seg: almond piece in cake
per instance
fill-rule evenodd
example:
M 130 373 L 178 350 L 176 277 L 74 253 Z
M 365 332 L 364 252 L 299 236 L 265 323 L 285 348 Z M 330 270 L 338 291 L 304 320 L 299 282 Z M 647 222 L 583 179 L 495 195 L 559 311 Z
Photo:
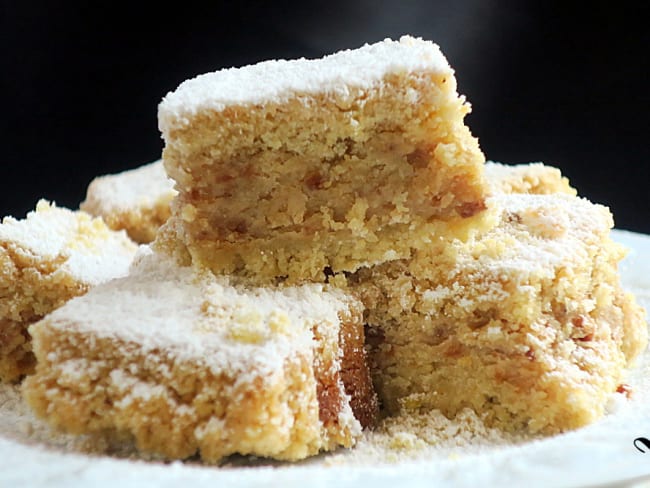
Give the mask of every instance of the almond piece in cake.
M 464 243 L 456 240 L 449 245 L 418 251 L 413 258 L 360 269 L 348 278 L 349 286 L 359 294 L 365 306 L 374 382 L 381 400 L 388 411 L 440 409 L 446 416 L 453 416 L 466 407 L 471 407 L 490 424 L 508 430 L 524 429 L 531 432 L 554 433 L 583 426 L 603 415 L 606 402 L 624 378 L 625 369 L 647 345 L 647 328 L 644 312 L 621 287 L 617 267 L 625 251 L 610 239 L 611 213 L 604 207 L 566 194 L 540 195 L 514 194 L 496 196 L 490 203 L 500 214 L 498 226 Z
M 23 382 L 24 395 L 37 414 L 46 418 L 52 425 L 73 433 L 107 434 L 132 437 L 140 451 L 181 459 L 197 454 L 205 461 L 216 462 L 233 452 L 293 461 L 336 447 L 353 445 L 362 428 L 373 422 L 377 405 L 365 359 L 361 304 L 341 291 L 314 284 L 282 288 L 250 288 L 229 282 L 229 278 L 176 265 L 171 259 L 149 254 L 140 260 L 128 277 L 107 283 L 72 301 L 30 328 L 38 361 L 35 373 Z
M 80 204 L 80 208 L 94 216 L 102 217 L 109 227 L 114 230 L 120 230 L 124 229 L 133 240 L 139 243 L 148 243 L 153 240 L 159 227 L 170 217 L 170 203 L 176 193 L 173 188 L 173 181 L 167 177 L 161 160 L 130 170 L 115 174 L 97 177 L 90 184 L 87 190 L 86 199 Z
M 559 169 L 542 163 L 534 163 L 510 165 L 488 161 L 485 165 L 485 176 L 494 193 L 521 193 L 540 194 L 563 193 L 576 196 L 576 189 L 571 186 L 568 179 L 564 177 Z
M 165 145 L 162 160 L 179 193 L 173 204 L 174 227 L 181 246 L 186 246 L 193 261 L 218 273 L 237 273 L 262 282 L 287 277 L 288 281 L 323 280 L 323 269 L 352 271 L 365 264 L 410 256 L 411 248 L 424 248 L 437 234 L 464 236 L 468 228 L 480 227 L 487 189 L 483 177 L 484 156 L 463 120 L 470 107 L 457 92 L 453 71 L 436 44 L 406 36 L 397 41 L 388 40 L 315 60 L 269 61 L 246 67 L 205 74 L 184 82 L 162 100 L 157 114 Z
M 0 381 L 14 381 L 33 370 L 34 363 L 28 326 L 62 305 L 71 298 L 85 293 L 90 287 L 119 276 L 126 274 L 137 247 L 124 233 L 110 230 L 101 219 L 94 219 L 85 212 L 72 211 L 41 200 L 33 211 L 20 221 L 6 216 L 0 225 Z

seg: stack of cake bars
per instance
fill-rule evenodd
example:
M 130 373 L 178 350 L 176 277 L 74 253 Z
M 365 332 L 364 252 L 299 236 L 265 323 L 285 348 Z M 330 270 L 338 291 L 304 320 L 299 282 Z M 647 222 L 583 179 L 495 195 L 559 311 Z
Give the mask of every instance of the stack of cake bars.
M 148 167 L 162 183 L 156 197 L 172 199 L 170 215 L 149 247 L 141 249 L 127 276 L 96 287 L 65 304 L 29 328 L 37 361 L 35 373 L 23 381 L 23 393 L 35 412 L 65 431 L 132 439 L 140 450 L 169 458 L 185 458 L 196 454 L 213 463 L 234 452 L 294 460 L 353 443 L 380 414 L 399 415 L 437 408 L 450 418 L 465 407 L 473 408 L 487 424 L 507 430 L 551 434 L 579 427 L 602 417 L 607 399 L 624 381 L 625 370 L 647 345 L 645 313 L 621 287 L 617 266 L 625 251 L 611 240 L 612 216 L 606 208 L 581 198 L 556 169 L 539 164 L 511 167 L 487 162 L 463 120 L 470 107 L 457 92 L 454 73 L 435 44 L 405 36 L 314 60 L 274 61 L 206 74 L 185 82 L 159 104 L 159 123 L 165 142 L 162 162 Z M 121 206 L 102 201 L 100 181 L 90 188 L 85 209 L 98 215 Z M 113 218 L 115 228 L 126 228 L 138 219 Z M 124 174 L 117 181 L 132 181 L 136 176 Z M 154 233 L 147 231 L 140 241 L 149 241 Z

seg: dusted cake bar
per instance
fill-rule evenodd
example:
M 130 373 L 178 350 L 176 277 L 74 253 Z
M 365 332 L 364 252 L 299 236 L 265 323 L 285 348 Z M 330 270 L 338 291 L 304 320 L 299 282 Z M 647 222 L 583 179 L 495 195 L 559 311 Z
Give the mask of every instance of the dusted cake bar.
M 153 240 L 159 227 L 170 217 L 170 203 L 176 193 L 173 188 L 173 181 L 167 177 L 161 160 L 143 166 L 116 174 L 101 176 L 94 179 L 90 184 L 87 190 L 86 198 L 79 207 L 92 215 L 102 217 L 110 228 L 116 230 L 124 229 L 133 240 L 140 243 L 148 243 Z
M 365 359 L 360 303 L 340 291 L 313 284 L 280 289 L 247 287 L 230 283 L 228 278 L 177 266 L 172 260 L 152 254 L 141 259 L 128 277 L 108 283 L 69 303 L 30 328 L 38 361 L 35 374 L 24 381 L 23 393 L 34 410 L 53 425 L 73 433 L 108 433 L 131 436 L 140 450 L 172 458 L 186 458 L 198 452 L 204 461 L 215 462 L 232 453 L 249 454 L 293 461 L 340 446 L 352 446 L 363 428 L 373 423 L 377 405 Z
M 20 221 L 6 216 L 0 225 L 0 381 L 14 381 L 32 371 L 34 362 L 27 326 L 64 304 L 70 298 L 83 294 L 92 286 L 126 273 L 137 247 L 124 233 L 111 231 L 100 219 L 93 219 L 84 212 L 74 212 L 40 200 L 35 210 Z
M 439 409 L 449 417 L 470 406 L 490 424 L 509 430 L 526 429 L 531 432 L 553 433 L 582 426 L 602 416 L 608 398 L 624 379 L 624 369 L 646 346 L 647 330 L 643 310 L 621 289 L 616 265 L 625 252 L 609 238 L 612 217 L 606 208 L 569 195 L 512 195 L 499 195 L 489 203 L 501 214 L 497 227 L 470 240 L 418 251 L 411 260 L 400 260 L 358 270 L 348 278 L 348 285 L 359 294 L 365 306 L 375 385 L 386 409 L 394 414 L 401 409 Z
M 563 193 L 576 196 L 576 191 L 570 184 L 568 179 L 564 177 L 559 169 L 542 163 L 534 163 L 509 165 L 488 161 L 485 165 L 485 175 L 494 193 L 521 193 L 540 194 Z
M 469 227 L 479 227 L 487 189 L 482 175 L 484 158 L 476 140 L 462 121 L 470 108 L 457 93 L 454 74 L 436 44 L 405 36 L 397 42 L 388 40 L 315 60 L 271 61 L 202 75 L 183 83 L 159 105 L 159 125 L 165 141 L 164 164 L 180 193 L 173 204 L 174 233 L 165 233 L 164 237 L 177 236 L 195 263 L 206 265 L 217 273 L 235 273 L 260 281 L 323 280 L 323 269 L 353 271 L 363 265 L 409 256 L 412 248 L 425 248 L 433 237 L 441 234 L 464 237 Z

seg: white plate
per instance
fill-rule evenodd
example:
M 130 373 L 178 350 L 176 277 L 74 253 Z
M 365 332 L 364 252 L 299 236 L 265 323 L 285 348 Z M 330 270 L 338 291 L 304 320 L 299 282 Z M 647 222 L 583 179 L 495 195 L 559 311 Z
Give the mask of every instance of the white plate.
M 502 445 L 465 452 L 462 447 L 417 461 L 393 463 L 374 463 L 326 465 L 327 455 L 299 465 L 223 468 L 176 462 L 169 464 L 72 453 L 39 444 L 26 434 L 21 437 L 19 426 L 9 432 L 0 431 L 0 486 L 60 486 L 99 487 L 188 486 L 197 487 L 267 485 L 299 488 L 325 486 L 364 486 L 376 488 L 403 486 L 527 486 L 613 486 L 625 481 L 639 483 L 650 479 L 650 452 L 642 453 L 633 445 L 635 438 L 644 437 L 650 439 L 650 354 L 646 352 L 628 380 L 636 392 L 631 400 L 621 402 L 617 409 L 595 424 L 574 432 L 515 445 Z M 622 278 L 626 287 L 635 293 L 643 306 L 650 310 L 650 236 L 615 230 L 614 238 L 632 249 L 621 267 Z M 0 420 L 12 418 L 11 406 L 0 404 Z

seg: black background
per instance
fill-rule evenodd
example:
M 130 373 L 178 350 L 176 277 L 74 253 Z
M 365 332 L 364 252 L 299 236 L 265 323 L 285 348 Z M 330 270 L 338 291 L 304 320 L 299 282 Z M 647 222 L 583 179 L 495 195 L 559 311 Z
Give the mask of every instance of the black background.
M 185 79 L 207 71 L 274 58 L 317 57 L 333 51 L 408 33 L 436 41 L 456 70 L 460 90 L 473 104 L 473 113 L 466 119 L 489 159 L 511 162 L 542 161 L 560 167 L 584 196 L 612 207 L 618 227 L 650 233 L 648 123 L 648 17 L 641 2 L 624 2 L 436 1 L 218 2 L 196 5 L 189 2 L 146 7 L 141 4 L 2 1 L 0 15 L 1 107 L 0 214 L 22 217 L 41 196 L 73 208 L 84 198 L 87 183 L 96 175 L 122 171 L 159 158 L 162 146 L 155 113 L 160 99 Z

